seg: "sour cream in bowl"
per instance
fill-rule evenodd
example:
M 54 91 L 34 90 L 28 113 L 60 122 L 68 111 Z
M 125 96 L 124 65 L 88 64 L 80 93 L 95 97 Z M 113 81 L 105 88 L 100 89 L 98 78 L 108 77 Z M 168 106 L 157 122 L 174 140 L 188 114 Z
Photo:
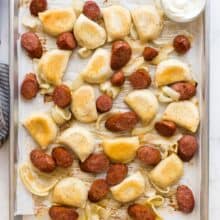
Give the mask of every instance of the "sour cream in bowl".
M 188 22 L 194 20 L 197 16 L 201 15 L 200 14 L 203 10 L 205 8 L 206 0 L 161 0 L 161 6 L 162 6 L 167 17 L 177 22 Z

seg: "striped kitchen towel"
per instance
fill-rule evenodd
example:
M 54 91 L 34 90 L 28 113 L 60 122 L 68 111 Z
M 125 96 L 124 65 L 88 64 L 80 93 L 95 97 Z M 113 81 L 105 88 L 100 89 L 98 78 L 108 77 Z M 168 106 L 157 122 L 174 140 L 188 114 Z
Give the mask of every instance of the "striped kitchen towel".
M 9 70 L 8 65 L 4 64 L 0 64 L 0 145 L 2 145 L 7 139 L 9 131 L 9 124 L 10 106 L 10 98 L 9 79 Z

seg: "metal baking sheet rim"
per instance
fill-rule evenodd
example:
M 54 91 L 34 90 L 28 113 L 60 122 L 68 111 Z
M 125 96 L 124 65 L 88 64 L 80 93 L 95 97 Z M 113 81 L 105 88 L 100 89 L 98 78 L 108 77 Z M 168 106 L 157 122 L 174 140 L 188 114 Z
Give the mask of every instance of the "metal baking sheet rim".
M 9 22 L 10 20 L 9 28 L 10 34 L 9 32 L 10 39 L 9 50 L 9 62 L 10 96 L 10 104 L 11 108 L 10 117 L 10 138 L 9 161 L 9 220 L 18 220 L 22 218 L 18 216 L 15 217 L 14 214 L 16 183 L 16 174 L 15 170 L 17 137 L 18 113 L 18 101 L 17 68 L 17 50 L 16 43 L 18 36 L 18 0 L 10 0 L 9 15 Z M 209 11 L 210 1 L 207 1 L 205 12 L 203 14 L 203 25 L 204 45 L 203 58 L 204 56 L 203 69 L 203 74 L 202 89 L 203 99 L 201 104 L 202 106 L 202 110 L 203 120 L 201 120 L 202 132 L 202 140 L 203 146 L 201 150 L 201 158 L 202 162 L 201 167 L 201 190 L 200 194 L 201 198 L 200 203 L 200 220 L 209 220 L 208 206 L 209 208 L 209 75 L 210 71 L 209 64 L 209 27 L 210 22 Z

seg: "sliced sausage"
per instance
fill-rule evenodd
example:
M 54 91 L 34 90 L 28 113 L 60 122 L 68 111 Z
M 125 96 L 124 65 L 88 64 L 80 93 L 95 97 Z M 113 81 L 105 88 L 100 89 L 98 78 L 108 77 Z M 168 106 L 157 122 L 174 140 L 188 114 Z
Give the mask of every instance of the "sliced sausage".
M 40 41 L 38 36 L 35 33 L 31 32 L 27 32 L 23 34 L 22 33 L 21 40 L 21 46 L 27 51 L 28 55 L 32 58 L 41 58 L 41 57 L 43 53 L 43 49 Z
M 123 181 L 125 177 L 126 177 L 128 172 L 128 168 L 126 164 L 111 164 L 107 172 L 106 179 L 107 182 L 109 186 L 112 186 L 118 184 L 122 181 Z
M 171 84 L 171 88 L 180 94 L 180 96 L 179 100 L 187 100 L 193 97 L 194 95 L 195 97 L 196 91 L 196 85 L 192 84 L 193 83 L 183 82 L 178 82 L 180 83 L 176 83 L 172 85 Z
M 130 75 L 129 78 L 129 80 L 131 84 L 134 89 L 144 89 L 149 87 L 151 83 L 151 78 L 148 72 L 144 69 L 140 69 Z
M 109 130 L 115 132 L 128 131 L 134 128 L 138 121 L 138 119 L 137 115 L 133 112 L 125 112 L 123 113 L 116 113 L 116 114 L 111 116 L 107 119 L 105 123 L 105 127 Z
M 97 21 L 101 16 L 101 12 L 99 7 L 96 2 L 92 1 L 86 1 L 83 8 L 83 14 L 92 20 Z
M 106 181 L 107 180 L 102 179 L 98 179 L 94 181 L 91 186 L 88 193 L 88 197 L 91 202 L 97 202 L 105 198 L 109 191 L 109 187 Z
M 156 220 L 156 216 L 155 215 L 149 207 L 139 204 L 133 204 L 128 207 L 128 212 L 129 216 L 133 218 L 135 220 Z
M 32 0 L 30 4 L 29 10 L 30 8 L 30 13 L 35 16 L 38 16 L 38 13 L 41 12 L 45 11 L 47 8 L 47 0 Z
M 123 41 L 115 41 L 112 45 L 111 65 L 111 68 L 114 70 L 118 70 L 125 66 L 129 61 L 131 57 L 132 53 L 132 50 L 130 46 L 127 42 Z
M 184 185 L 179 185 L 181 186 L 178 186 L 176 194 L 177 203 L 180 211 L 184 212 L 185 213 L 191 213 L 193 211 L 195 203 L 194 196 L 192 192 L 188 187 Z
M 155 48 L 149 47 L 145 47 L 143 52 L 143 56 L 146 62 L 147 61 L 152 61 L 157 55 L 158 57 L 158 52 Z
M 52 157 L 42 151 L 43 150 L 38 149 L 34 149 L 36 150 L 32 150 L 32 152 L 30 154 L 30 159 L 34 166 L 40 170 L 40 171 L 44 172 L 49 173 L 55 170 L 56 166 L 55 162 Z
M 189 40 L 186 36 L 183 35 L 179 35 L 175 37 L 173 41 L 173 46 L 176 52 L 180 54 L 184 54 L 191 48 L 191 44 Z
M 125 81 L 125 76 L 123 72 L 124 71 L 119 71 L 117 72 L 116 72 L 112 75 L 111 80 L 112 85 L 114 86 L 118 86 L 119 87 L 123 85 Z
M 53 206 L 51 207 L 50 207 L 49 211 L 49 215 L 52 220 L 77 220 L 79 215 L 78 214 L 74 208 L 67 207 L 61 206 Z
M 181 159 L 186 162 L 190 161 L 192 159 L 196 152 L 198 148 L 198 143 L 196 137 L 195 137 L 191 135 L 184 135 L 178 142 L 178 154 Z
M 108 169 L 110 162 L 106 155 L 102 153 L 98 153 L 96 154 L 91 154 L 84 162 L 80 163 L 80 167 L 82 171 L 93 173 L 100 173 L 104 172 Z
M 54 160 L 57 166 L 64 168 L 70 167 L 72 165 L 73 161 L 73 154 L 71 154 L 68 150 L 63 147 L 55 147 L 52 151 L 52 157 Z
M 71 92 L 68 86 L 67 86 L 63 84 L 61 85 L 56 86 L 53 92 L 53 100 L 55 104 L 61 108 L 64 108 L 68 106 L 69 105 L 70 105 L 72 97 L 71 96 Z
M 59 48 L 65 50 L 72 50 L 76 48 L 77 47 L 77 43 L 75 38 L 72 32 L 63 32 L 65 33 L 61 33 L 58 37 L 56 43 Z
M 37 94 L 39 90 L 39 86 L 36 75 L 32 73 L 28 73 L 30 74 L 26 74 L 24 81 L 22 82 L 21 89 L 21 94 L 25 99 L 29 100 L 35 97 L 36 97 Z
M 96 107 L 98 112 L 102 113 L 110 111 L 111 107 L 112 109 L 112 105 L 113 103 L 112 98 L 107 95 L 101 95 L 101 97 L 100 95 L 96 101 Z
M 176 131 L 176 124 L 174 122 L 166 120 L 163 120 L 155 123 L 155 128 L 159 134 L 166 137 L 170 137 L 173 136 Z
M 146 145 L 148 146 L 143 146 L 138 149 L 137 152 L 137 158 L 146 165 L 153 166 L 157 165 L 161 160 L 161 155 L 159 150 L 155 148 L 151 145 Z

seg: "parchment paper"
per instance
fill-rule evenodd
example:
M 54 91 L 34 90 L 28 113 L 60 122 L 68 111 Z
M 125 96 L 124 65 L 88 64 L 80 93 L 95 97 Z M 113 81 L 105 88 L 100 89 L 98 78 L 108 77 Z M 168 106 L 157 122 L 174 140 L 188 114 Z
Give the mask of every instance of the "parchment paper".
M 202 77 L 201 69 L 203 44 L 202 46 L 203 39 L 202 34 L 203 33 L 202 26 L 202 18 L 200 17 L 194 22 L 186 24 L 178 24 L 173 22 L 169 22 L 168 28 L 166 24 L 163 34 L 165 38 L 170 34 L 176 35 L 181 30 L 186 30 L 194 36 L 192 50 L 184 56 L 179 56 L 178 58 L 190 64 L 192 68 L 192 71 L 198 83 L 198 98 L 201 99 L 202 95 L 200 84 Z M 165 220 L 199 220 L 200 218 L 199 212 L 200 212 L 200 196 L 201 188 L 200 190 L 201 170 L 201 156 L 199 151 L 195 158 L 189 163 L 184 163 L 185 173 L 181 181 L 183 183 L 190 186 L 195 196 L 196 204 L 194 212 L 192 214 L 186 215 L 175 211 L 171 208 L 168 207 L 159 209 L 160 214 L 164 217 Z M 31 138 L 21 124 L 30 113 L 37 111 L 49 111 L 52 105 L 51 103 L 43 104 L 43 98 L 40 94 L 32 101 L 26 101 L 19 96 L 19 118 L 18 137 L 17 156 L 18 166 L 28 159 L 30 151 L 37 146 L 35 142 Z M 36 219 L 30 215 L 34 214 L 35 207 L 31 193 L 29 193 L 23 185 L 19 177 L 17 179 L 16 204 L 16 210 L 15 215 L 26 215 L 23 219 L 28 220 Z M 18 80 L 19 88 L 26 73 L 33 72 L 34 70 L 34 66 L 32 61 L 20 47 L 20 41 L 18 41 L 18 53 L 19 73 Z M 71 57 L 66 74 L 65 72 L 64 80 L 73 80 L 82 69 L 88 61 L 88 59 L 80 59 L 75 51 Z M 143 4 L 152 3 L 152 0 L 112 0 L 103 5 L 118 4 L 120 4 L 130 9 Z M 72 7 L 72 0 L 49 0 L 48 3 L 49 8 Z M 21 23 L 23 16 L 29 14 L 29 10 L 27 6 L 20 7 L 19 16 L 19 34 L 27 31 Z M 49 43 L 46 45 L 47 49 L 57 48 L 54 40 L 45 34 L 41 33 L 42 38 L 46 38 Z M 104 1 L 98 1 L 102 6 Z M 172 53 L 171 57 L 177 55 Z M 201 142 L 199 148 L 202 148 Z M 43 219 L 40 217 L 37 219 Z

